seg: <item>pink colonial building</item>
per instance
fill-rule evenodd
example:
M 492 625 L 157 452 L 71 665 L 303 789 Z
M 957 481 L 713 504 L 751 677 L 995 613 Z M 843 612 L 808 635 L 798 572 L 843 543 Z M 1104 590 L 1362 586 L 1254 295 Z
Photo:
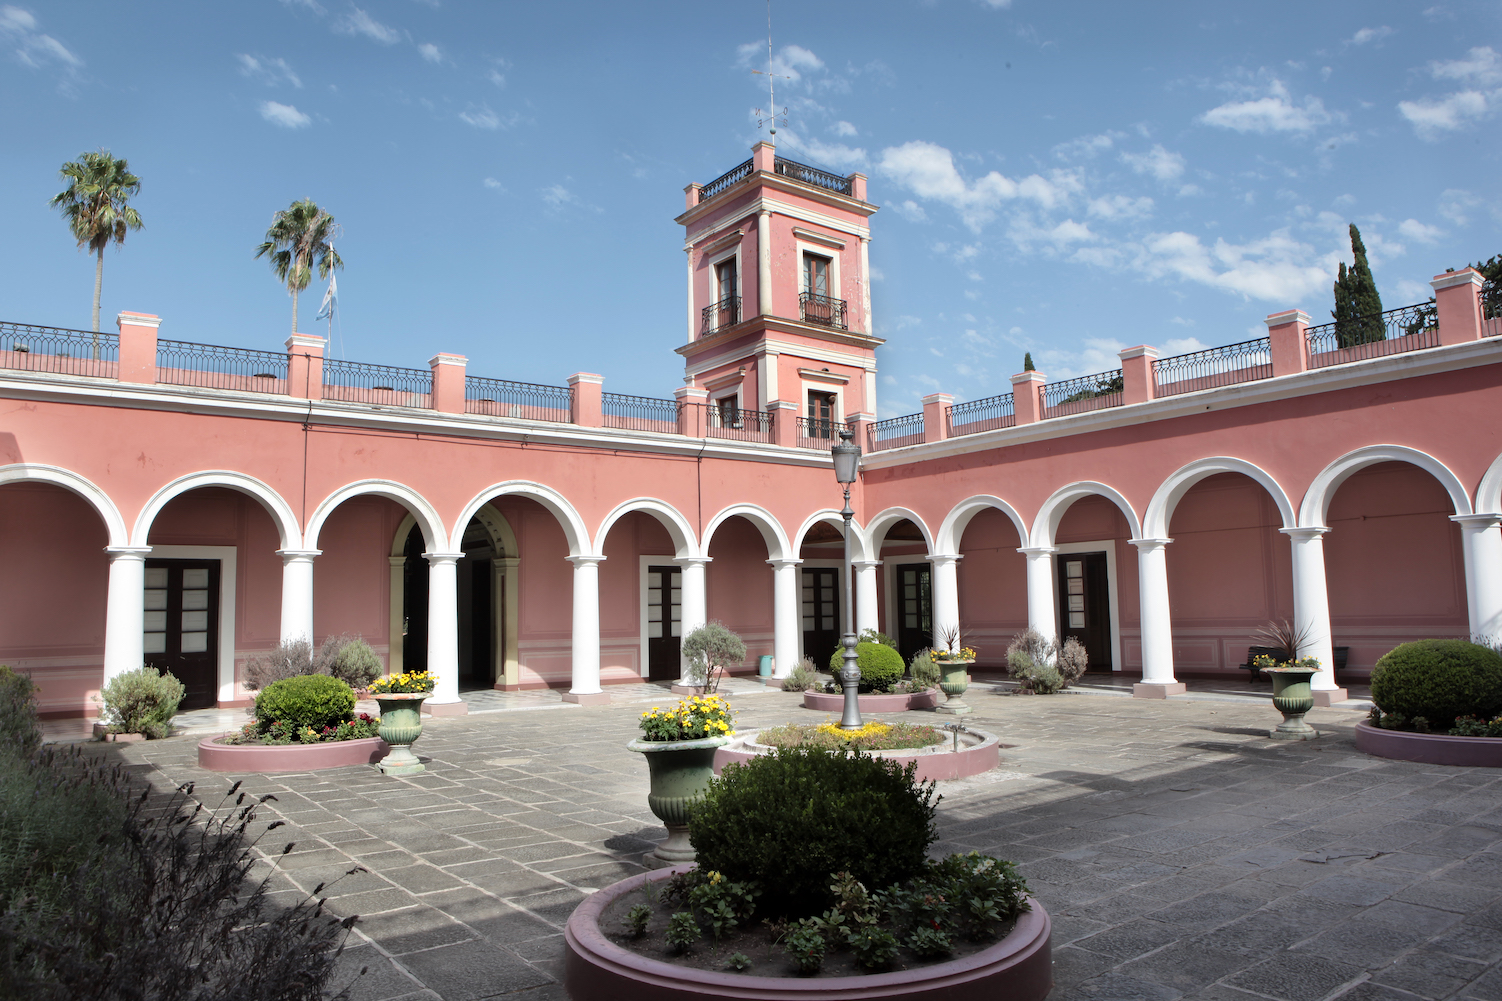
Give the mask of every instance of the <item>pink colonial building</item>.
M 921 414 L 877 422 L 867 253 L 872 213 L 863 176 L 838 177 L 783 158 L 765 143 L 732 172 L 686 191 L 687 323 L 683 385 L 663 400 L 608 393 L 600 375 L 579 372 L 557 387 L 468 375 L 464 357 L 437 352 L 423 370 L 328 359 L 323 338 L 296 334 L 277 352 L 166 340 L 156 315 L 120 313 L 118 335 L 0 323 L 0 660 L 32 674 L 49 715 L 88 715 L 103 680 L 147 662 L 172 670 L 188 685 L 190 706 L 245 704 L 244 662 L 286 640 L 357 632 L 395 669 L 424 667 L 441 675 L 434 712 L 463 712 L 462 689 L 562 686 L 575 701 L 606 699 L 609 684 L 680 676 L 679 636 L 711 617 L 727 623 L 784 676 L 805 654 L 824 664 L 837 644 L 843 536 L 828 448 L 847 423 L 866 452 L 855 494 L 855 622 L 890 633 L 909 655 L 956 625 L 987 667 L 1001 667 L 1009 638 L 1026 626 L 1082 639 L 1094 669 L 1137 678 L 1141 697 L 1175 694 L 1181 674 L 1239 676 L 1253 629 L 1270 619 L 1293 619 L 1326 669 L 1315 681 L 1324 701 L 1341 697 L 1338 677 L 1360 679 L 1392 644 L 1417 637 L 1502 633 L 1502 322 L 1482 308 L 1496 296 L 1471 269 L 1435 278 L 1436 303 L 1385 313 L 1386 339 L 1361 343 L 1295 309 L 1270 316 L 1266 338 L 1166 359 L 1146 345 L 1122 351 L 1120 370 L 1061 382 L 1022 372 L 1003 395 L 965 403 L 930 395 Z

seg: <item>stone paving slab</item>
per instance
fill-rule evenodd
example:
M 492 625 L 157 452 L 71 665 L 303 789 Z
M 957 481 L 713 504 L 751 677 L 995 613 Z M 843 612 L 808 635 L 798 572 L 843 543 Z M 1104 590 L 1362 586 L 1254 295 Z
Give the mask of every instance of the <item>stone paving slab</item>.
M 1055 999 L 1275 999 L 1279 1001 L 1502 998 L 1502 773 L 1371 759 L 1353 748 L 1354 708 L 1317 709 L 1308 717 L 1326 736 L 1296 745 L 1265 738 L 1278 716 L 1257 693 L 1149 701 L 1094 696 L 1016 697 L 983 683 L 966 696 L 977 711 L 965 721 L 1001 734 L 1001 766 L 981 776 L 940 784 L 938 851 L 978 850 L 1013 860 L 1054 919 Z M 279 894 L 302 893 L 324 881 L 332 913 L 361 915 L 340 968 L 360 1001 L 410 999 L 561 998 L 562 925 L 579 901 L 601 886 L 641 871 L 639 855 L 666 834 L 646 807 L 646 763 L 625 749 L 643 703 L 669 701 L 657 685 L 620 704 L 531 712 L 517 706 L 427 721 L 416 749 L 429 771 L 396 779 L 365 765 L 316 773 L 242 776 L 251 792 L 275 794 L 261 818 L 289 822 L 265 844 L 272 852 L 295 840 L 272 879 Z M 197 769 L 194 735 L 141 744 L 92 745 L 94 753 L 120 758 L 164 786 L 191 780 L 210 806 L 234 778 Z M 744 728 L 825 717 L 801 708 L 800 695 L 760 689 L 732 695 Z

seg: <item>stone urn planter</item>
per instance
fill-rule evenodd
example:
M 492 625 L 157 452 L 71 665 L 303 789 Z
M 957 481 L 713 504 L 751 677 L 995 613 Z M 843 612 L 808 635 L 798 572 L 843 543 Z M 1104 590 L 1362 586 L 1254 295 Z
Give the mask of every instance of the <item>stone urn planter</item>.
M 1288 666 L 1262 669 L 1273 681 L 1273 703 L 1285 719 L 1274 729 L 1269 731 L 1269 738 L 1287 740 L 1305 740 L 1317 738 L 1320 734 L 1304 720 L 1304 715 L 1315 706 L 1310 681 L 1317 672 L 1315 667 Z
M 411 750 L 411 745 L 422 733 L 421 706 L 432 692 L 413 693 L 380 693 L 373 696 L 380 708 L 379 735 L 392 749 L 378 764 L 382 772 L 389 775 L 408 775 L 424 771 L 425 767 Z
M 939 687 L 948 699 L 936 707 L 935 712 L 950 714 L 964 714 L 974 711 L 963 700 L 962 696 L 968 688 L 969 682 L 968 668 L 974 664 L 973 658 L 962 660 L 935 660 L 934 663 L 943 671 Z
M 649 809 L 667 827 L 668 837 L 658 848 L 644 856 L 643 863 L 652 869 L 692 862 L 696 856 L 688 835 L 689 805 L 693 799 L 703 795 L 714 773 L 715 753 L 732 738 L 722 736 L 687 740 L 657 741 L 634 739 L 627 745 L 629 749 L 645 756 L 650 774 Z
M 965 1001 L 969 999 L 1005 998 L 1009 1001 L 1042 1001 L 1053 986 L 1049 916 L 1036 899 L 1029 898 L 1030 909 L 1019 916 L 1012 930 L 997 942 L 969 956 L 909 969 L 855 976 L 819 977 L 777 977 L 690 968 L 635 954 L 610 939 L 602 929 L 619 927 L 623 903 L 651 883 L 662 881 L 689 867 L 683 866 L 634 876 L 593 893 L 577 906 L 566 924 L 565 988 L 575 1001 L 704 1001 L 726 998 L 804 1001 L 900 998 L 909 1001 Z

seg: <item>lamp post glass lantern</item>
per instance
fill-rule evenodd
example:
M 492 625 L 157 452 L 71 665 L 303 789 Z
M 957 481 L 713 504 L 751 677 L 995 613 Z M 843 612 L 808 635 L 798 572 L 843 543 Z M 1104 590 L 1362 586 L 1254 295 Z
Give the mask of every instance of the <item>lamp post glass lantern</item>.
M 843 690 L 843 712 L 839 726 L 844 729 L 859 729 L 862 725 L 858 701 L 858 686 L 860 675 L 853 622 L 852 597 L 852 551 L 851 546 L 853 510 L 850 504 L 850 485 L 857 479 L 861 450 L 853 441 L 853 433 L 846 427 L 840 431 L 840 442 L 831 448 L 836 479 L 844 489 L 844 506 L 841 513 L 844 527 L 843 604 L 844 631 L 842 636 L 843 662 L 840 677 Z

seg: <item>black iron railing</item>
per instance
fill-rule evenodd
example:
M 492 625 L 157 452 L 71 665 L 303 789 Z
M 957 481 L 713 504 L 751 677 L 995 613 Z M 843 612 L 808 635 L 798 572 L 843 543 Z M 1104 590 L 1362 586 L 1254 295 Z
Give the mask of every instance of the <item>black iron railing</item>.
M 287 392 L 288 358 L 287 353 L 255 350 L 159 339 L 157 343 L 157 382 L 164 384 L 220 389 L 283 394 Z
M 642 397 L 602 392 L 602 408 L 603 426 L 612 428 L 663 433 L 679 433 L 679 406 L 677 400 Z
M 323 399 L 376 405 L 427 408 L 431 406 L 432 370 L 404 368 L 336 359 L 324 359 L 323 364 Z
M 774 159 L 774 171 L 778 174 L 808 184 L 847 195 L 852 195 L 852 183 L 850 178 L 840 176 L 794 161 L 778 157 Z
M 703 186 L 700 190 L 698 201 L 701 204 L 722 193 L 728 188 L 750 176 L 754 167 L 754 159 L 744 162 L 713 181 Z
M 1124 386 L 1122 370 L 1110 371 L 1047 384 L 1042 387 L 1043 417 L 1049 418 L 1113 407 L 1122 405 Z
M 741 296 L 728 296 L 701 309 L 701 336 L 708 336 L 724 328 L 734 325 L 740 321 L 741 305 Z
M 921 412 L 874 423 L 868 426 L 868 450 L 873 452 L 921 443 L 924 439 L 924 416 Z
M 1156 398 L 1263 379 L 1272 377 L 1272 372 L 1269 337 L 1263 337 L 1243 342 L 1155 360 L 1152 366 Z
M 840 441 L 840 434 L 850 426 L 846 423 L 830 419 L 798 417 L 797 422 L 797 447 L 816 449 L 828 449 Z
M 801 319 L 807 323 L 833 327 L 839 329 L 847 329 L 846 314 L 846 301 L 803 291 L 799 297 Z
M 67 329 L 15 323 L 0 323 L 0 368 L 37 372 L 109 378 L 118 376 L 118 334 Z
M 723 406 L 717 403 L 705 404 L 682 404 L 686 407 L 700 407 L 701 425 L 704 436 L 724 439 L 768 443 L 773 442 L 773 424 L 771 413 Z
M 1014 395 L 1009 393 L 979 400 L 955 404 L 945 408 L 948 436 L 958 436 L 978 433 L 995 429 L 1015 426 Z
M 1311 369 L 1439 346 L 1439 338 L 1436 305 L 1428 302 L 1386 311 L 1375 317 L 1356 317 L 1349 320 L 1313 326 L 1306 329 L 1306 341 Z
M 1483 337 L 1502 336 L 1502 281 L 1491 279 L 1482 284 L 1481 299 L 1483 311 Z
M 502 380 L 468 375 L 465 381 L 465 413 L 479 415 L 567 423 L 572 420 L 572 389 L 565 387 Z

